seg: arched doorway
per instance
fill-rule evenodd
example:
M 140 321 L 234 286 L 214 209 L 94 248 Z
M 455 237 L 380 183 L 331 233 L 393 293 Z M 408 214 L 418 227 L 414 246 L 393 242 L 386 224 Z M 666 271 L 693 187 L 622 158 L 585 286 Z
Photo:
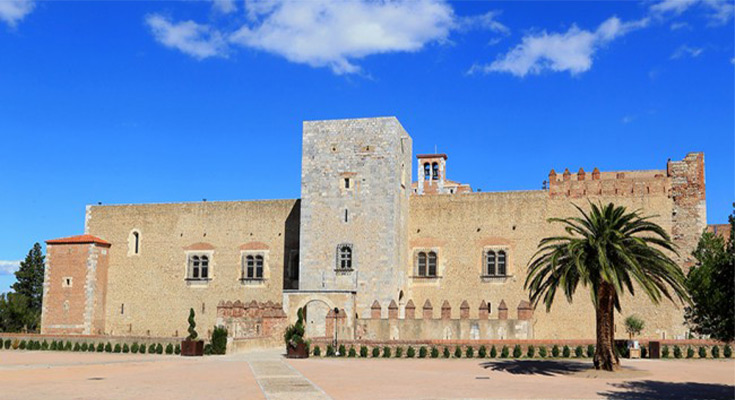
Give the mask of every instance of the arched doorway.
M 321 337 L 327 337 L 328 335 L 326 331 L 327 326 L 326 321 L 327 315 L 331 308 L 324 300 L 314 299 L 306 303 L 305 308 L 305 335 L 310 338 Z

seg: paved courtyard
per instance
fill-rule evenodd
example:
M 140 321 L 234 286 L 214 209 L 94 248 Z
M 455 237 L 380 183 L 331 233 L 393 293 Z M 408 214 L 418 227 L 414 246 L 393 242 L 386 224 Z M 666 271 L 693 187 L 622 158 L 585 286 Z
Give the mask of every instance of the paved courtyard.
M 597 399 L 735 399 L 735 360 L 624 360 L 625 370 L 614 375 L 590 371 L 590 362 L 567 360 L 559 361 L 451 359 L 325 359 L 285 360 L 278 351 L 260 351 L 237 355 L 196 358 L 172 356 L 95 353 L 74 353 L 27 351 L 1 351 L 0 356 L 0 399 L 129 399 L 136 398 L 167 399 L 357 399 L 519 399 L 542 398 Z

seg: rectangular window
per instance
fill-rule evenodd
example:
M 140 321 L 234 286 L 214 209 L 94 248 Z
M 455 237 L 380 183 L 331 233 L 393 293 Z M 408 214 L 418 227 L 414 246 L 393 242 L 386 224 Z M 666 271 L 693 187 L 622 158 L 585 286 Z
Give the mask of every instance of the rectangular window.
M 260 254 L 249 254 L 244 257 L 243 266 L 242 280 L 262 280 L 264 276 L 264 255 Z
M 345 189 L 349 189 L 350 187 L 350 179 L 348 178 L 344 178 L 344 185 Z
M 437 277 L 437 271 L 438 257 L 436 251 L 420 251 L 417 255 L 416 261 L 417 265 L 416 275 L 420 277 Z
M 209 274 L 209 257 L 206 255 L 198 254 L 194 254 L 189 256 L 187 280 L 208 280 Z

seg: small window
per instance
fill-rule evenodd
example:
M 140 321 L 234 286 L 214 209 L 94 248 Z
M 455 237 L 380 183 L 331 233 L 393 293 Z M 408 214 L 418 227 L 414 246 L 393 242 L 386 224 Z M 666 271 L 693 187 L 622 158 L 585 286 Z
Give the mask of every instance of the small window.
M 189 269 L 188 273 L 187 280 L 209 280 L 209 260 L 208 256 L 204 255 L 191 255 L 189 258 Z
M 425 163 L 424 166 L 424 176 L 425 180 L 426 180 L 430 179 L 431 171 L 431 167 L 429 163 Z
M 352 249 L 350 245 L 345 245 L 338 246 L 338 259 L 337 268 L 343 270 L 352 270 Z
M 417 254 L 417 275 L 420 277 L 437 277 L 437 261 L 438 257 L 436 252 L 432 251 L 426 252 L 422 251 Z
M 345 189 L 350 189 L 350 178 L 344 178 L 344 185 Z
M 264 259 L 263 255 L 249 255 L 245 257 L 245 270 L 243 275 L 243 279 L 263 279 Z
M 439 178 L 439 167 L 438 163 L 434 162 L 432 165 L 432 179 L 434 180 L 438 180 Z
M 495 276 L 497 271 L 496 264 L 496 254 L 494 251 L 490 250 L 486 252 L 486 275 L 491 276 Z
M 139 254 L 139 247 L 140 237 L 139 232 L 133 232 L 134 242 L 134 254 Z
M 66 287 L 68 288 L 72 287 L 73 281 L 74 280 L 70 277 L 64 277 L 62 280 L 62 287 Z
M 506 255 L 505 251 L 499 251 L 498 254 L 498 275 L 502 276 L 506 276 L 507 275 L 506 270 Z
M 348 210 L 346 209 L 345 208 L 344 217 L 344 222 L 348 222 L 348 218 L 349 218 L 348 214 Z

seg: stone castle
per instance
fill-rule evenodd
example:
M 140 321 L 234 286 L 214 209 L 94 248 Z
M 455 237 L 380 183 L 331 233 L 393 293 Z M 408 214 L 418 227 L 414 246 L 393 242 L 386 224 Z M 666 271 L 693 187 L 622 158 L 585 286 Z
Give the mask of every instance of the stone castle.
M 499 339 L 575 339 L 595 337 L 594 310 L 583 289 L 571 305 L 561 295 L 550 312 L 532 309 L 523 286 L 527 265 L 542 238 L 563 232 L 558 225 L 546 223 L 548 218 L 576 215 L 573 203 L 584 207 L 588 201 L 613 202 L 655 217 L 655 221 L 669 232 L 679 249 L 678 261 L 685 270 L 692 264 L 691 253 L 706 225 L 704 154 L 691 152 L 681 161 L 667 161 L 664 169 L 632 171 L 549 172 L 547 185 L 541 190 L 502 192 L 474 192 L 470 185 L 448 180 L 446 154 L 417 155 L 417 180 L 412 180 L 412 139 L 395 117 L 304 122 L 301 199 L 87 206 L 84 235 L 47 241 L 47 261 L 42 318 L 42 334 L 100 334 L 124 336 L 185 336 L 189 308 L 196 310 L 199 327 L 227 324 L 233 337 L 279 336 L 285 324 L 295 321 L 297 308 L 306 307 L 306 334 L 312 338 L 332 337 L 369 340 Z M 682 306 L 666 303 L 654 307 L 644 295 L 623 298 L 623 317 L 635 313 L 647 322 L 642 337 L 671 339 L 685 336 Z M 619 315 L 616 330 L 625 336 Z

